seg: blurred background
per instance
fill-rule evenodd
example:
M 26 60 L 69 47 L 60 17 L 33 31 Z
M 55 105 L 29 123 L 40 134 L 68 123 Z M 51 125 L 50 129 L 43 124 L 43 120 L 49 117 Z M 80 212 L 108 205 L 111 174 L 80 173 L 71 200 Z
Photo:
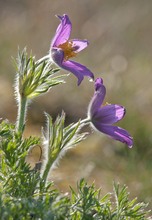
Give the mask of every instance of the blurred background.
M 121 143 L 110 139 L 105 135 L 94 133 L 90 130 L 92 134 L 81 144 L 74 149 L 67 153 L 65 157 L 61 160 L 59 166 L 52 174 L 51 179 L 55 180 L 55 185 L 64 192 L 69 191 L 69 185 L 75 187 L 80 178 L 84 177 L 90 183 L 95 182 L 96 187 L 101 187 L 104 194 L 112 190 L 112 185 L 113 181 L 120 182 L 121 185 L 126 184 L 131 193 L 130 198 L 138 196 L 138 201 L 149 202 L 152 209 L 152 126 L 152 42 L 152 1 L 148 0 L 114 0 L 85 0 L 81 1 L 71 0 L 46 0 L 42 1 L 34 0 L 4 0 L 0 0 L 0 117 L 15 122 L 17 109 L 13 90 L 15 71 L 13 66 L 12 57 L 16 57 L 18 46 L 22 49 L 27 46 L 28 52 L 32 52 L 38 59 L 47 54 L 49 50 L 51 40 L 60 21 L 54 16 L 57 14 L 61 15 L 65 13 L 69 15 L 73 25 L 71 38 L 88 39 L 90 43 L 89 47 L 76 57 L 76 61 L 85 65 L 94 72 L 95 77 L 103 77 L 107 90 L 106 101 L 110 103 L 115 103 L 120 104 L 126 107 L 127 113 L 124 119 L 119 125 L 128 130 L 134 138 L 134 146 L 131 150 Z M 85 78 L 80 87 L 77 87 L 77 80 L 71 73 L 67 80 L 67 84 L 61 85 L 54 88 L 46 95 L 34 100 L 29 110 L 26 132 L 26 135 L 36 135 L 41 133 L 41 127 L 45 125 L 44 111 L 48 112 L 55 118 L 63 109 L 67 115 L 67 123 L 75 122 L 80 118 L 85 118 L 88 104 L 94 92 L 93 84 L 89 80 Z

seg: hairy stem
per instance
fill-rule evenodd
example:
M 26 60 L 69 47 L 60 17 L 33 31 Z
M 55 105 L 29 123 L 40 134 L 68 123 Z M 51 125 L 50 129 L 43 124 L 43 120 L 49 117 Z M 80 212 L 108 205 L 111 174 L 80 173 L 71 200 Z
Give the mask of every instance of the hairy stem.
M 45 187 L 47 182 L 50 171 L 51 166 L 53 163 L 52 159 L 51 161 L 50 159 L 45 166 L 44 170 L 42 175 L 43 187 Z
M 86 125 L 90 123 L 91 121 L 91 119 L 90 118 L 86 118 L 80 121 L 81 126 L 82 125 Z
M 81 121 L 76 123 L 72 126 L 71 127 L 68 133 L 72 132 L 70 131 L 73 130 L 78 124 L 79 122 L 80 124 L 79 123 L 81 129 L 84 125 L 85 126 L 88 125 L 91 121 L 91 119 L 90 118 L 86 118 L 82 120 L 79 120 Z
M 18 107 L 18 112 L 16 126 L 16 130 L 19 132 L 23 132 L 25 124 L 25 121 L 27 109 L 27 98 L 23 96 L 20 95 L 20 97 Z
M 44 186 L 46 182 L 48 177 L 48 174 L 50 170 L 51 163 L 49 161 L 46 165 L 42 178 L 44 182 Z

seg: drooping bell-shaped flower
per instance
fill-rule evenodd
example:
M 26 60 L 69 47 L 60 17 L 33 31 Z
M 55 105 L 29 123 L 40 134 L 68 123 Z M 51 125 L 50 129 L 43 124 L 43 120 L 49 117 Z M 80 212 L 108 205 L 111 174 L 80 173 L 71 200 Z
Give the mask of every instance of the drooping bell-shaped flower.
M 61 23 L 59 25 L 57 29 L 54 37 L 51 43 L 50 54 L 53 61 L 60 67 L 68 71 L 73 73 L 78 79 L 78 84 L 79 86 L 82 80 L 83 80 L 84 76 L 87 76 L 93 79 L 94 79 L 94 76 L 92 72 L 86 67 L 81 64 L 71 60 L 69 59 L 75 57 L 81 50 L 85 49 L 88 45 L 88 41 L 86 40 L 73 39 L 69 40 L 72 28 L 72 24 L 67 14 L 62 16 L 58 16 L 58 19 L 59 17 Z
M 124 117 L 125 113 L 126 112 L 124 107 L 116 104 L 108 104 L 101 106 L 104 100 L 106 93 L 106 89 L 101 78 L 97 78 L 95 81 L 95 90 L 94 95 L 90 103 L 88 111 L 88 118 L 90 119 L 92 127 L 103 133 L 113 138 L 114 139 L 119 141 L 125 143 L 131 148 L 133 144 L 133 139 L 127 131 L 117 126 L 113 126 L 113 123 L 115 123 L 122 119 Z

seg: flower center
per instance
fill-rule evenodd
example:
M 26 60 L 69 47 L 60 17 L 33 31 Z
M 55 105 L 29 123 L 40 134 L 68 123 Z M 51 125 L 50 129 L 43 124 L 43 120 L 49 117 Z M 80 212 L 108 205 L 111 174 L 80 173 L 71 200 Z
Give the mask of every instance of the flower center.
M 64 43 L 59 45 L 58 47 L 61 48 L 64 52 L 64 59 L 66 62 L 69 58 L 74 57 L 76 56 L 76 52 L 74 52 L 75 50 L 75 48 L 72 41 L 68 41 Z

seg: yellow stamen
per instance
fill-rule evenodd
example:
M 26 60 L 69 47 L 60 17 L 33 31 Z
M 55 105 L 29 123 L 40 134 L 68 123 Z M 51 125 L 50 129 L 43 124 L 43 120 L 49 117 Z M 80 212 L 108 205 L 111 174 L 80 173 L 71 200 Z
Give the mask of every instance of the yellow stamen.
M 59 45 L 58 47 L 62 49 L 64 52 L 64 59 L 66 62 L 69 58 L 74 57 L 76 56 L 76 52 L 74 52 L 75 48 L 73 46 L 73 42 L 72 41 L 68 41 L 64 43 Z
M 103 106 L 112 105 L 110 103 L 106 102 Z
M 110 103 L 108 102 L 106 102 L 105 105 L 110 105 Z

